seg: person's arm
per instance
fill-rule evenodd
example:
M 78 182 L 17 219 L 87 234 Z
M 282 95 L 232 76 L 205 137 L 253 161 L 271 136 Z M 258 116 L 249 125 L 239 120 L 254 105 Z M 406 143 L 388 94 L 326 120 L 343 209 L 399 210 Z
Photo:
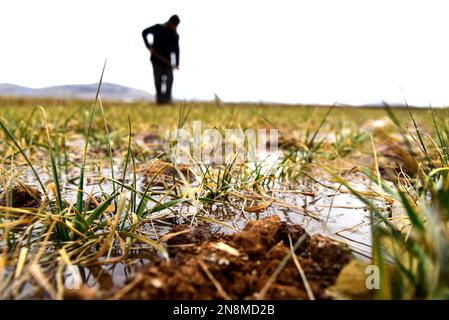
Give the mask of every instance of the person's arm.
M 179 36 L 177 36 L 175 48 L 174 53 L 175 53 L 175 57 L 176 65 L 175 63 L 176 68 L 179 68 L 180 55 L 179 42 Z
M 151 48 L 151 45 L 148 40 L 148 34 L 153 34 L 154 36 L 154 32 L 157 26 L 158 25 L 154 25 L 154 26 L 144 29 L 142 32 L 143 39 L 146 47 L 149 49 Z

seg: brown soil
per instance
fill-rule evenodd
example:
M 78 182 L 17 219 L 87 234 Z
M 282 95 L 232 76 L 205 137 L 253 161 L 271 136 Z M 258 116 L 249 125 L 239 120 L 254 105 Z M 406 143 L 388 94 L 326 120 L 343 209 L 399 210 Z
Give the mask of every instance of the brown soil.
M 18 184 L 10 189 L 6 189 L 0 193 L 0 206 L 5 206 L 19 208 L 32 208 L 39 207 L 41 203 L 41 192 L 33 187 L 28 186 L 24 184 Z
M 299 272 L 291 258 L 271 286 L 261 295 L 262 290 L 282 261 L 291 252 L 288 236 L 289 234 L 294 244 L 305 232 L 302 227 L 281 222 L 278 216 L 272 216 L 262 220 L 249 222 L 243 232 L 223 236 L 211 235 L 208 228 L 193 229 L 190 233 L 187 226 L 178 226 L 171 232 L 174 236 L 167 240 L 169 247 L 170 261 L 159 261 L 145 267 L 138 273 L 122 288 L 115 289 L 112 297 L 124 299 L 221 299 L 225 298 L 238 299 L 309 299 Z M 307 235 L 296 252 L 297 256 L 316 299 L 328 299 L 325 289 L 334 284 L 341 270 L 353 258 L 348 249 L 324 236 L 316 235 L 311 237 Z

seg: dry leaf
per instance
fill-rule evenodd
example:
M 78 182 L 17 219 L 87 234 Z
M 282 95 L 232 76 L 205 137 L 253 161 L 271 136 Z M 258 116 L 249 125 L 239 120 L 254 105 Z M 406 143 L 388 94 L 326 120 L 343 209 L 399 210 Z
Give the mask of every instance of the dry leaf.
M 168 241 L 169 240 L 179 235 L 192 232 L 194 230 L 190 228 L 188 229 L 182 230 L 178 232 L 174 232 L 166 234 L 160 238 L 159 243 Z
M 335 284 L 327 289 L 326 293 L 335 298 L 344 300 L 351 299 L 372 299 L 374 291 L 367 288 L 366 285 L 367 273 L 366 275 L 365 271 L 368 265 L 357 260 L 353 260 L 343 268 L 340 273 Z
M 256 206 L 252 206 L 246 207 L 245 206 L 244 211 L 249 212 L 257 212 L 262 211 L 269 207 L 273 202 L 273 200 L 268 200 L 270 201 L 266 201 Z

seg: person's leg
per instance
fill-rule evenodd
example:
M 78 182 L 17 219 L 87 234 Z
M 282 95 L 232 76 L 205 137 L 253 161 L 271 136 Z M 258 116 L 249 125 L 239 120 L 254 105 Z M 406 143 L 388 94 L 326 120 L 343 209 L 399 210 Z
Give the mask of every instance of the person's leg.
M 174 77 L 173 76 L 173 70 L 171 66 L 168 66 L 168 67 L 165 72 L 166 76 L 166 88 L 165 92 L 164 97 L 167 103 L 170 103 L 172 99 L 172 89 Z
M 162 96 L 165 100 L 165 93 L 167 89 L 166 90 L 167 84 L 167 76 L 165 72 L 166 72 L 165 68 L 162 76 L 162 80 L 161 89 Z
M 154 81 L 156 92 L 156 102 L 159 104 L 163 102 L 162 85 L 163 69 L 160 63 L 153 63 L 153 69 Z

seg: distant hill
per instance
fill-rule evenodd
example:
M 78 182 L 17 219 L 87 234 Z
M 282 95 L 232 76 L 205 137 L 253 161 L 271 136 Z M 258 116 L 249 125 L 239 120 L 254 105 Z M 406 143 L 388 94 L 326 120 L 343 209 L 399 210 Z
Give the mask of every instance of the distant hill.
M 98 84 L 76 85 L 69 85 L 55 86 L 37 89 L 20 86 L 12 84 L 0 84 L 0 96 L 26 97 L 45 98 L 76 99 L 94 99 Z M 142 101 L 153 100 L 154 96 L 147 92 L 129 87 L 108 83 L 103 83 L 100 92 L 101 98 L 107 100 L 130 101 Z

